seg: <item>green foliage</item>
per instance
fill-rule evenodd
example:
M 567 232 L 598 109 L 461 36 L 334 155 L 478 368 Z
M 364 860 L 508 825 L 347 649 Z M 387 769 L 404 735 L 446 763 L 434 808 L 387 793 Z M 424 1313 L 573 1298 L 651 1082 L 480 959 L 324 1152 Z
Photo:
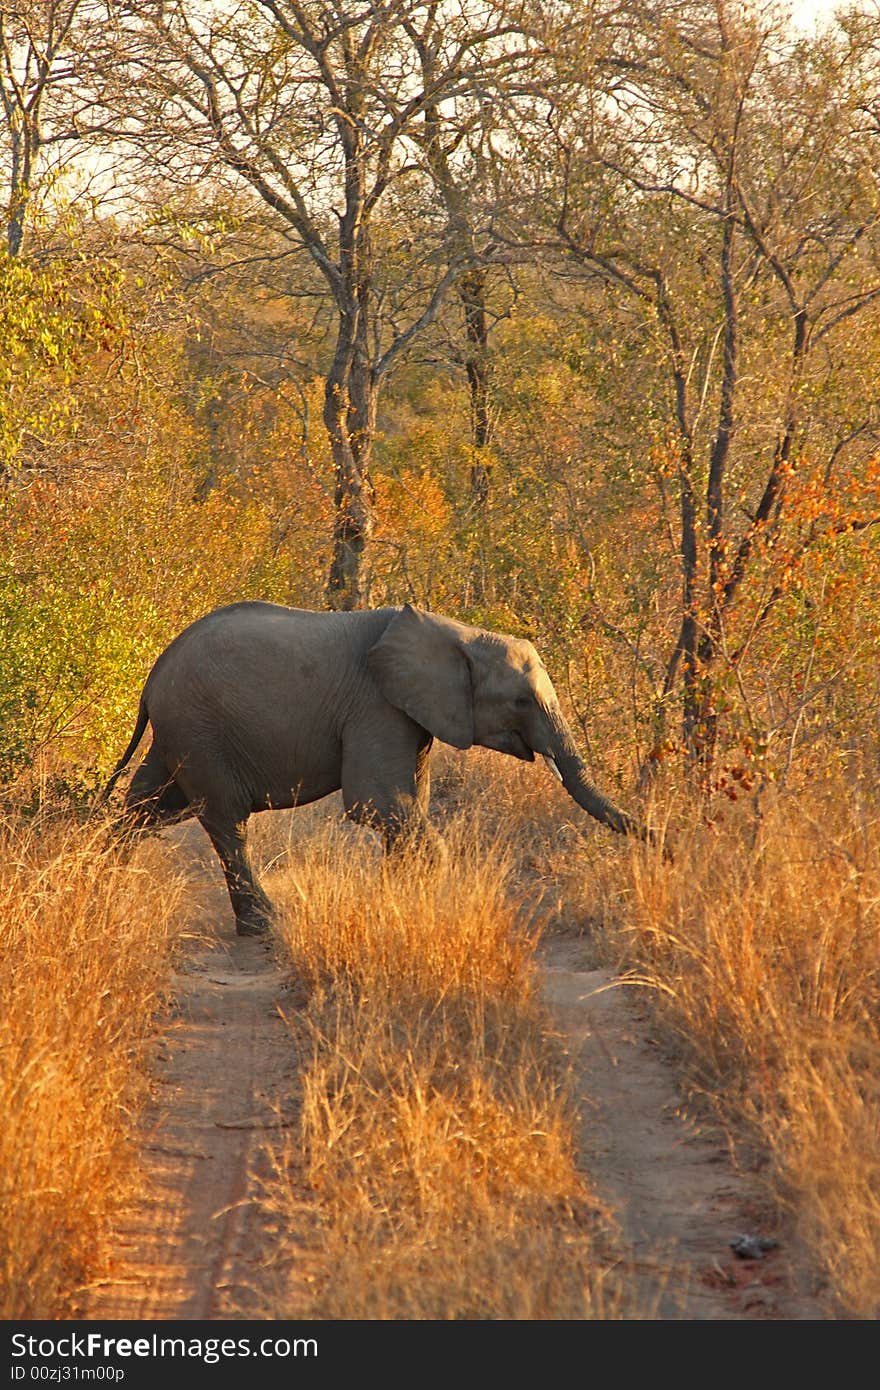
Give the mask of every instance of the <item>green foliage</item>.
M 288 594 L 285 556 L 270 553 L 267 519 L 258 507 L 219 490 L 202 504 L 174 489 L 172 480 L 155 467 L 102 488 L 64 488 L 44 481 L 4 500 L 0 517 L 0 640 L 4 653 L 0 687 L 0 777 L 10 778 L 47 750 L 72 784 L 88 782 L 104 772 L 125 743 L 136 713 L 137 693 L 155 656 L 180 628 L 216 604 L 250 596 L 283 598 Z
M 247 467 L 217 469 L 210 488 L 203 486 L 212 430 L 193 396 L 178 332 L 185 320 L 169 302 L 161 332 L 155 330 L 153 293 L 164 283 L 161 266 L 152 281 L 105 258 L 82 258 L 69 267 L 39 271 L 20 262 L 0 262 L 0 307 L 7 348 L 0 356 L 0 445 L 5 473 L 0 514 L 0 781 L 15 779 L 37 762 L 74 788 L 89 788 L 106 773 L 125 745 L 135 718 L 138 691 L 156 655 L 184 625 L 220 603 L 252 597 L 313 604 L 319 602 L 330 526 L 324 493 L 315 481 L 320 467 L 298 450 L 281 402 L 266 428 L 262 400 L 246 398 L 226 414 L 229 459 L 242 455 Z

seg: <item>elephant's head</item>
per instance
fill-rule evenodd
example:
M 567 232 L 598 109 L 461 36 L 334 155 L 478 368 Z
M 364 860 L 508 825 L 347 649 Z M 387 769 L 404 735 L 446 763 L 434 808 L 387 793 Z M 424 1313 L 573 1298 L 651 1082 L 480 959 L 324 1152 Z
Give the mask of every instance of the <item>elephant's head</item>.
M 542 755 L 574 800 L 593 817 L 618 833 L 646 836 L 638 822 L 610 802 L 590 782 L 544 665 L 531 642 L 479 629 L 405 605 L 367 656 L 369 668 L 386 699 L 439 739 L 463 750 L 476 744 L 532 762 L 536 754 Z

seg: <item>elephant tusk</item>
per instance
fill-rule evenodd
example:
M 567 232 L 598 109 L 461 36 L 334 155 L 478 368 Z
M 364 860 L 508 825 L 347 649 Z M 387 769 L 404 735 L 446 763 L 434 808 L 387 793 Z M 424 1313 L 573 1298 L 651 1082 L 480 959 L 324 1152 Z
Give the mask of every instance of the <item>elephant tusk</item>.
M 561 784 L 563 781 L 562 775 L 558 767 L 554 758 L 550 755 L 542 755 L 548 767 Z

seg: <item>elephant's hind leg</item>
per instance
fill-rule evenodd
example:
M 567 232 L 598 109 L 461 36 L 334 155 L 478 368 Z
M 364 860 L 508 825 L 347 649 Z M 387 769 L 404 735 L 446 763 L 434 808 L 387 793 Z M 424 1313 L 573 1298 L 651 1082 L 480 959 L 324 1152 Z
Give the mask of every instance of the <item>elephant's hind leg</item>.
M 221 823 L 206 815 L 199 818 L 222 864 L 232 906 L 235 914 L 237 934 L 243 936 L 260 935 L 270 929 L 273 914 L 272 904 L 260 885 L 249 854 L 247 843 L 247 819 L 233 824 Z
M 128 824 L 138 828 L 156 827 L 173 823 L 193 814 L 195 809 L 152 748 L 133 777 L 125 798 L 125 817 Z

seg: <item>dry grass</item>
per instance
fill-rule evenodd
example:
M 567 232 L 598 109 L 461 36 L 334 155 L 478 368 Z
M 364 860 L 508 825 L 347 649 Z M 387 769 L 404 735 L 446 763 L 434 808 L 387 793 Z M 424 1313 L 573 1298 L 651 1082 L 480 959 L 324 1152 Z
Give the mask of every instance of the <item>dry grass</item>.
M 510 825 L 517 858 L 513 879 L 538 894 L 556 929 L 580 932 L 601 959 L 643 984 L 682 1066 L 683 1085 L 712 1108 L 732 1136 L 758 1145 L 766 1160 L 770 1195 L 789 1213 L 792 1241 L 804 1248 L 831 1316 L 877 1317 L 880 1307 L 880 817 L 853 780 L 764 803 L 761 821 L 754 821 L 752 803 L 726 804 L 724 813 L 691 810 L 679 789 L 670 816 L 677 825 L 674 862 L 595 828 L 555 786 L 541 786 L 534 771 L 496 759 L 470 770 L 453 763 L 446 773 L 460 803 L 475 793 L 495 825 Z M 664 826 L 668 813 L 660 800 L 653 822 Z
M 63 815 L 43 815 L 34 821 L 10 815 L 0 820 L 0 1012 L 4 1021 L 0 1046 L 0 1211 L 0 1317 L 7 1319 L 55 1318 L 76 1315 L 78 1290 L 100 1267 L 102 1241 L 111 1212 L 130 1191 L 133 1175 L 129 1143 L 145 1084 L 142 1063 L 153 1020 L 164 999 L 168 979 L 171 924 L 180 893 L 157 842 L 143 843 L 127 858 L 109 846 L 104 828 L 82 828 Z
M 595 829 L 542 772 L 493 757 L 442 759 L 438 799 L 449 853 L 385 862 L 369 834 L 302 811 L 288 819 L 297 847 L 277 861 L 269 886 L 284 908 L 284 938 L 297 986 L 288 1012 L 293 1041 L 303 1057 L 302 1124 L 279 1155 L 271 1199 L 285 1225 L 311 1222 L 310 1279 L 293 1278 L 270 1317 L 546 1319 L 644 1317 L 612 1263 L 609 1223 L 574 1163 L 575 1108 L 565 1065 L 537 1000 L 535 954 L 539 921 L 591 933 L 598 953 L 641 981 L 678 1053 L 687 1085 L 738 1135 L 759 1143 L 769 1159 L 768 1180 L 825 1281 L 831 1315 L 877 1317 L 880 1304 L 880 824 L 847 786 L 824 806 L 789 799 L 769 808 L 758 826 L 731 807 L 724 822 L 699 819 L 677 835 L 675 863 Z M 127 860 L 107 847 L 102 834 L 58 818 L 0 823 L 1 1042 L 0 1317 L 59 1317 L 76 1312 L 76 1292 L 99 1268 L 102 1236 L 115 1206 L 131 1191 L 130 1137 L 144 1091 L 143 1055 L 166 987 L 171 929 L 181 886 L 160 843 L 147 841 Z M 284 818 L 257 819 L 257 839 L 275 833 Z
M 605 1221 L 574 1165 L 573 1112 L 566 1071 L 535 999 L 535 926 L 510 895 L 513 861 L 508 842 L 469 817 L 453 819 L 446 827 L 448 854 L 438 860 L 418 853 L 385 864 L 365 836 L 332 828 L 297 846 L 295 861 L 271 886 L 285 906 L 284 939 L 308 1003 L 290 1021 L 305 1053 L 302 1129 L 281 1159 L 274 1201 L 292 1220 L 305 1197 L 318 1204 L 321 1225 L 315 1241 L 313 1279 L 306 1297 L 290 1295 L 275 1315 L 367 1319 L 518 1319 L 619 1316 L 620 1292 L 599 1252 Z
M 651 986 L 657 1012 L 674 1033 L 689 1081 L 735 1129 L 758 1137 L 770 1159 L 773 1186 L 823 1278 L 830 1309 L 851 1316 L 876 1317 L 880 1310 L 880 818 L 869 816 L 846 786 L 819 809 L 816 799 L 779 801 L 758 826 L 733 817 L 726 826 L 698 823 L 682 838 L 674 867 L 645 855 L 634 855 L 627 899 L 614 939 L 633 973 Z

